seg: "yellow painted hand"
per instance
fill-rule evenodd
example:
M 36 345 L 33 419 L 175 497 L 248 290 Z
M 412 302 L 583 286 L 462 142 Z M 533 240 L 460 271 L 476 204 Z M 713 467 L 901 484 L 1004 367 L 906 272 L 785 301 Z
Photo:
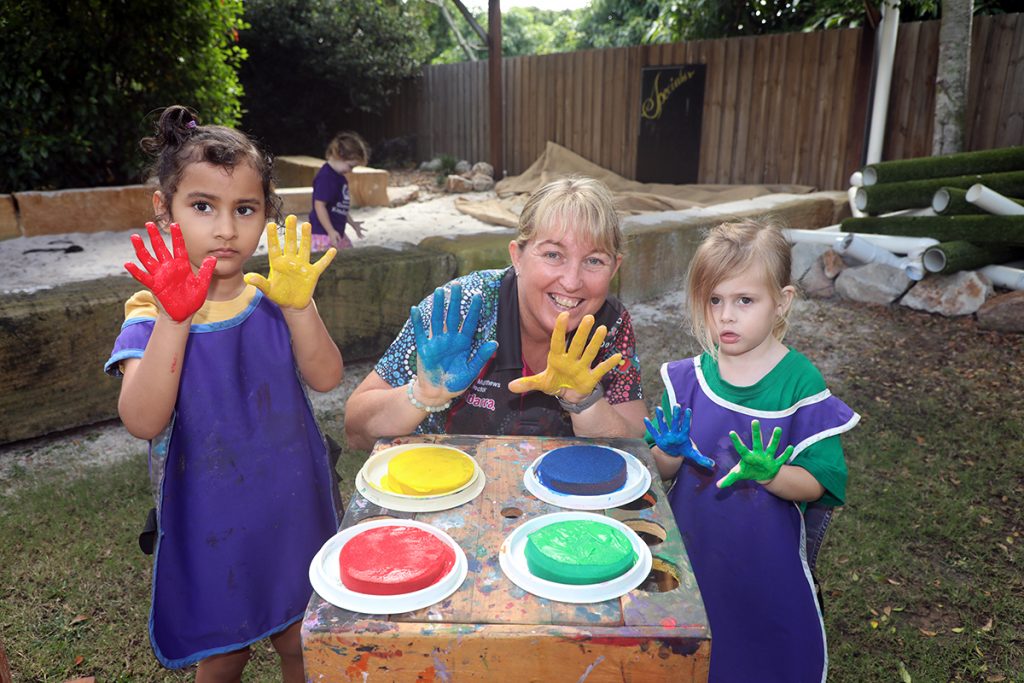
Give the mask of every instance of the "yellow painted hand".
M 279 242 L 276 223 L 267 223 L 266 230 L 270 269 L 269 278 L 251 272 L 244 276 L 245 282 L 258 288 L 270 299 L 283 308 L 302 309 L 308 306 L 319 277 L 333 260 L 338 250 L 331 248 L 315 263 L 310 263 L 311 239 L 311 226 L 307 221 L 302 224 L 301 241 L 296 242 L 296 215 L 287 215 L 285 222 L 285 237 L 283 251 Z
M 590 394 L 596 385 L 607 372 L 621 363 L 621 354 L 616 353 L 593 368 L 591 366 L 607 334 L 607 328 L 603 325 L 599 326 L 587 344 L 588 338 L 595 321 L 592 315 L 583 316 L 570 347 L 566 351 L 566 330 L 568 313 L 561 313 L 556 320 L 545 370 L 539 374 L 517 379 L 509 384 L 509 390 L 515 393 L 523 393 L 533 390 L 538 390 L 551 395 L 559 395 L 563 389 L 585 396 Z

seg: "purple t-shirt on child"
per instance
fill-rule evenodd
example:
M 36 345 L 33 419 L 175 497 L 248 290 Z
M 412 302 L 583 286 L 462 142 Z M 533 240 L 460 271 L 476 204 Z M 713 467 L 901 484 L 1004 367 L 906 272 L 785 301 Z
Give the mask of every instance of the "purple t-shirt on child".
M 317 173 L 314 179 L 312 197 L 313 206 L 309 218 L 312 228 L 312 233 L 326 236 L 327 232 L 315 210 L 315 201 L 322 201 L 326 204 L 333 228 L 344 236 L 351 202 L 348 182 L 345 176 L 332 169 L 326 162 Z

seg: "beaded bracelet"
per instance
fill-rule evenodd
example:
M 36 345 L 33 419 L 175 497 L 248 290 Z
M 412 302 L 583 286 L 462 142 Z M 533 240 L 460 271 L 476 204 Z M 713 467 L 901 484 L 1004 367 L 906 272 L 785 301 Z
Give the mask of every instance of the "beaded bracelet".
M 414 386 L 417 380 L 416 375 L 413 375 L 406 392 L 410 403 L 416 408 L 424 411 L 428 413 L 436 413 L 444 411 L 450 407 L 454 399 L 450 399 L 443 404 L 435 406 L 431 406 L 423 403 L 414 397 Z

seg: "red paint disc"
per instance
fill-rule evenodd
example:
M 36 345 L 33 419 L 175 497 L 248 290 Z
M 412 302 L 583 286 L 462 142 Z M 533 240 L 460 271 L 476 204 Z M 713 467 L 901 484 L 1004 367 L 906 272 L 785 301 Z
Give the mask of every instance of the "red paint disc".
M 374 595 L 394 595 L 410 593 L 431 586 L 445 576 L 455 563 L 455 556 L 451 547 L 437 536 L 418 528 L 398 525 L 373 528 L 354 536 L 345 543 L 339 554 L 340 577 L 343 584 L 352 591 Z

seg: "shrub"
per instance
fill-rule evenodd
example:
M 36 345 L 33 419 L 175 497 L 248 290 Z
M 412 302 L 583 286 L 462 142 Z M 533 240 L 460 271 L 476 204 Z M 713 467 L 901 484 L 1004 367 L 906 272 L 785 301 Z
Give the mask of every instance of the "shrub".
M 139 138 L 151 132 L 153 111 L 177 103 L 195 107 L 204 123 L 236 124 L 239 118 L 241 90 L 236 71 L 245 55 L 236 42 L 241 23 L 242 0 L 178 0 L 173 3 L 151 0 L 123 2 L 16 0 L 5 2 L 0 18 L 0 110 L 6 112 L 0 120 L 0 192 L 135 183 L 146 159 L 138 147 Z
M 355 112 L 382 112 L 389 98 L 397 93 L 402 81 L 417 74 L 428 52 L 426 33 L 418 13 L 420 4 L 377 0 L 250 0 L 246 2 L 245 19 L 250 28 L 241 32 L 241 43 L 250 57 L 239 72 L 246 91 L 243 125 L 277 154 L 308 154 L 320 157 L 329 138 L 339 130 L 353 127 L 350 120 Z

